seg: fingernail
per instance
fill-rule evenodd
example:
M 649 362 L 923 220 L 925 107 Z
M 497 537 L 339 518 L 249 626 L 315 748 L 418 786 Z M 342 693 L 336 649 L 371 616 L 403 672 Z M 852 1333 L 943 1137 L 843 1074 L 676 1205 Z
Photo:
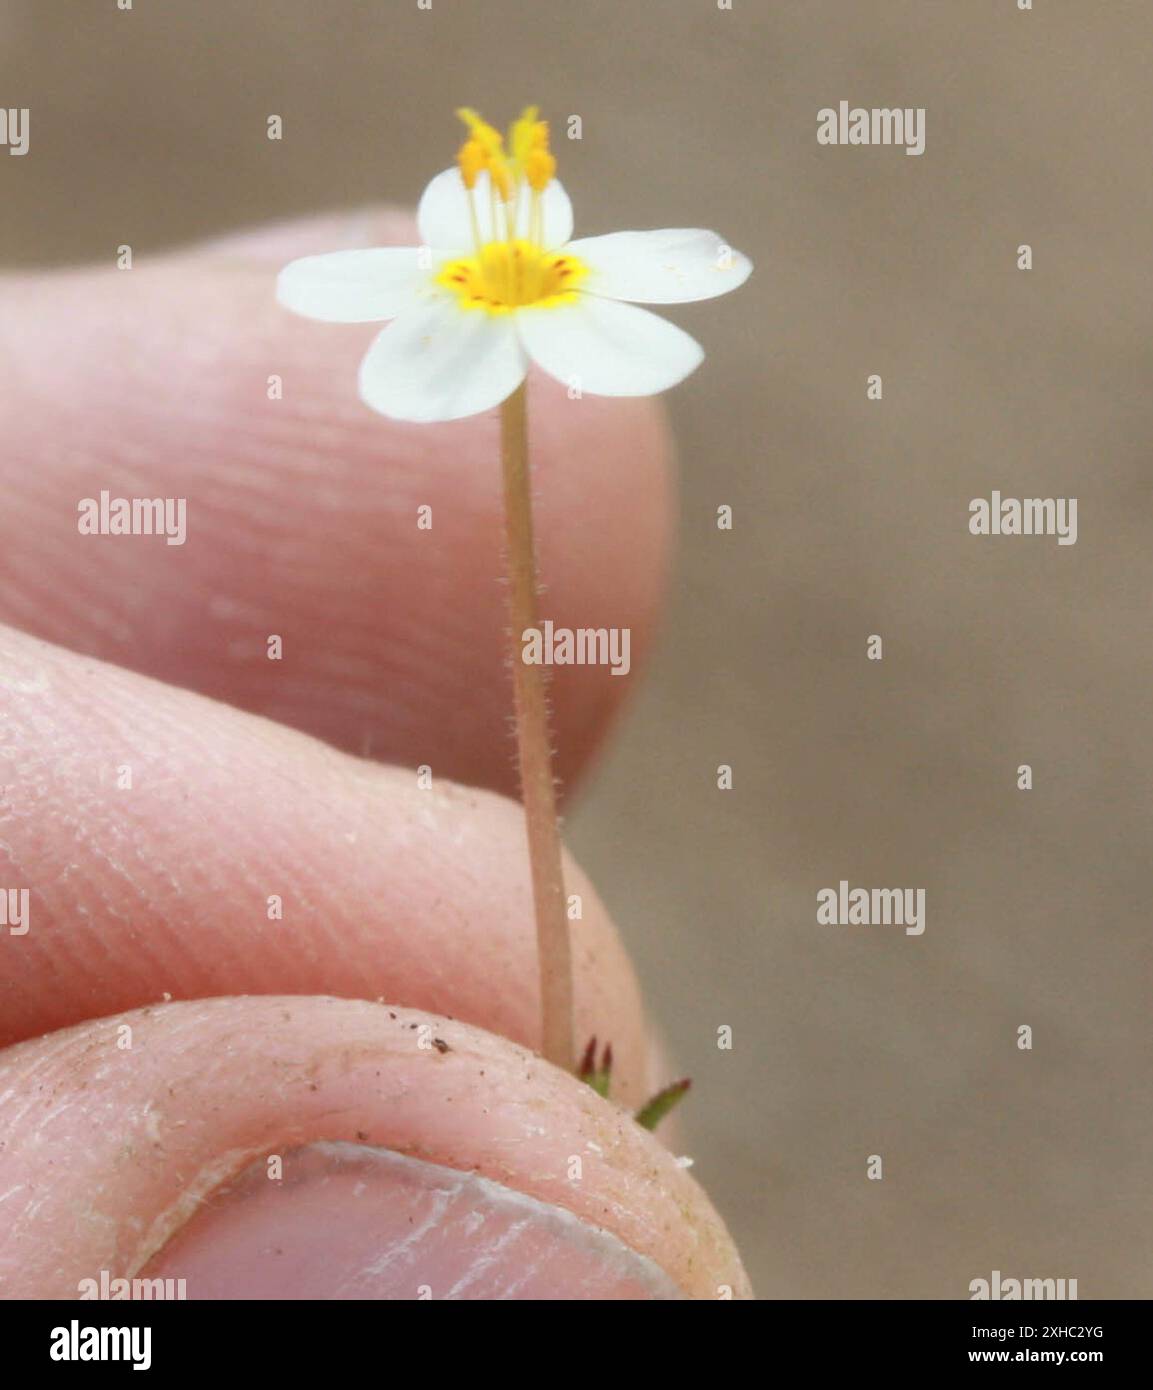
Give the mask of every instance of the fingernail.
M 319 1143 L 285 1153 L 281 1178 L 270 1163 L 254 1164 L 226 1187 L 218 1190 L 150 1263 L 143 1277 L 184 1280 L 188 1299 L 561 1300 L 677 1300 L 684 1296 L 663 1270 L 613 1236 L 564 1211 L 472 1173 L 464 1173 L 389 1151 L 351 1143 Z

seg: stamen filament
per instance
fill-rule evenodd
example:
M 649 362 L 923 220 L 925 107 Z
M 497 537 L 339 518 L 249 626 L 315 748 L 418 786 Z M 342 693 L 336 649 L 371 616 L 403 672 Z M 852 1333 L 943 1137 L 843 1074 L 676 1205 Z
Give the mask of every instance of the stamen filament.
M 528 238 L 543 250 L 543 205 L 540 191 L 534 190 L 531 199 Z
M 469 188 L 467 192 L 470 224 L 475 254 L 479 256 L 483 245 L 478 220 L 475 199 L 473 189 Z

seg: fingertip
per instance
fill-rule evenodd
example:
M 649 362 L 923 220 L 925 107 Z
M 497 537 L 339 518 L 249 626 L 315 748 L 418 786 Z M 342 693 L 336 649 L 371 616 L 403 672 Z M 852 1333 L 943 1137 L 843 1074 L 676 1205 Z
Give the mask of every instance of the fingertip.
M 74 1299 L 84 1278 L 186 1277 L 189 1296 L 356 1297 L 451 1297 L 454 1283 L 476 1277 L 479 1297 L 748 1298 L 748 1281 L 725 1225 L 694 1178 L 645 1130 L 583 1083 L 495 1035 L 447 1019 L 383 1004 L 296 997 L 211 999 L 108 1018 L 12 1049 L 0 1063 L 0 1112 L 6 1136 L 5 1179 L 22 1195 L 0 1237 L 0 1294 Z M 524 1246 L 484 1276 L 500 1240 L 520 1225 Z M 277 1250 L 328 1266 L 285 1275 Z M 76 1221 L 79 1209 L 100 1211 L 101 1221 Z M 418 1214 L 429 1240 L 415 1239 Z
M 13 579 L 0 595 L 0 618 L 47 639 L 274 718 L 353 752 L 412 766 L 433 751 L 445 776 L 514 795 L 497 413 L 445 425 L 399 425 L 374 415 L 356 399 L 356 372 L 373 327 L 312 324 L 274 303 L 275 273 L 287 259 L 332 248 L 341 233 L 324 218 L 241 236 L 258 255 L 202 248 L 121 272 L 103 271 L 29 283 L 9 302 L 6 497 L 0 539 Z M 587 397 L 538 373 L 530 388 L 530 432 L 544 616 L 566 629 L 617 630 L 629 639 L 629 671 L 594 665 L 555 666 L 552 693 L 561 787 L 575 782 L 638 678 L 660 613 L 674 518 L 668 435 L 659 401 Z M 77 533 L 77 500 L 112 497 L 181 498 L 187 507 L 188 544 Z M 408 215 L 382 210 L 382 235 L 411 238 Z M 284 636 L 286 660 L 267 659 L 268 634 Z M 348 236 L 364 237 L 360 214 Z
M 207 239 L 175 248 L 172 254 L 181 257 L 244 262 L 258 267 L 264 265 L 275 268 L 295 258 L 324 252 L 414 243 L 416 236 L 415 218 L 410 211 L 389 204 L 369 204 L 358 207 L 241 226 Z

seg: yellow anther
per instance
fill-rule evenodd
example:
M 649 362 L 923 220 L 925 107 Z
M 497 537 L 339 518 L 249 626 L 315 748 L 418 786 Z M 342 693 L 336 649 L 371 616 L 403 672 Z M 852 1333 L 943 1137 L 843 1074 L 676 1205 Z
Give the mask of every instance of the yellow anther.
M 556 158 L 545 148 L 532 148 L 526 155 L 523 164 L 525 178 L 532 190 L 538 193 L 544 190 L 555 174 L 556 168 Z
M 469 138 L 461 148 L 458 159 L 465 187 L 472 190 L 481 171 L 487 169 L 496 195 L 507 204 L 513 201 L 518 181 L 523 178 L 534 192 L 540 193 L 555 175 L 556 162 L 549 150 L 549 130 L 547 122 L 539 120 L 539 108 L 529 105 L 509 127 L 507 149 L 501 133 L 486 121 L 472 108 L 459 108 L 456 113 L 469 129 Z
M 501 199 L 508 202 L 512 197 L 515 186 L 515 177 L 505 154 L 503 138 L 498 130 L 483 120 L 473 108 L 458 108 L 457 115 L 469 128 L 471 136 L 470 144 L 475 142 L 484 154 L 484 162 L 481 167 L 488 169 L 494 188 Z
M 539 109 L 535 105 L 524 108 L 520 117 L 510 126 L 508 142 L 508 147 L 514 162 L 518 167 L 523 167 L 526 156 L 533 147 L 536 128 L 542 124 L 538 120 Z
M 506 202 L 512 198 L 514 189 L 514 179 L 509 166 L 503 155 L 489 159 L 488 167 L 491 179 L 499 197 Z
M 503 140 L 499 131 L 483 120 L 473 108 L 458 108 L 456 114 L 468 127 L 472 138 L 478 142 L 489 158 L 498 156 L 503 158 Z
M 538 107 L 527 107 L 510 131 L 510 144 L 516 168 L 534 192 L 541 192 L 555 175 L 556 161 L 549 149 L 549 124 L 538 119 Z
M 476 138 L 471 138 L 461 146 L 458 156 L 458 162 L 465 187 L 470 190 L 474 189 L 479 173 L 488 165 L 488 157 L 481 143 Z

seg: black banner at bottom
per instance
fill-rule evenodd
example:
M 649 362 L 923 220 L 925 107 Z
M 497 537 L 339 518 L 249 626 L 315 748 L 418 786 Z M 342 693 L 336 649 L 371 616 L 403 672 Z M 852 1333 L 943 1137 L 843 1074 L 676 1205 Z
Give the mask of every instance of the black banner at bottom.
M 395 1370 L 397 1350 L 429 1358 L 428 1370 L 439 1377 L 459 1359 L 463 1369 L 494 1358 L 520 1334 L 535 1344 L 555 1315 L 569 1371 L 575 1349 L 589 1355 L 589 1374 L 596 1374 L 596 1343 L 603 1333 L 611 1339 L 614 1366 L 633 1349 L 639 1368 L 649 1373 L 666 1360 L 683 1370 L 684 1353 L 718 1357 L 718 1368 L 731 1364 L 734 1353 L 773 1370 L 798 1360 L 823 1369 L 871 1370 L 916 1364 L 917 1371 L 1048 1365 L 1064 1369 L 1140 1366 L 1150 1340 L 1147 1302 L 877 1302 L 766 1302 L 702 1310 L 702 1323 L 665 1324 L 654 1307 L 654 1323 L 642 1322 L 635 1302 L 611 1314 L 603 1304 L 593 1323 L 579 1307 L 552 1315 L 536 1304 L 528 1318 L 507 1307 L 488 1313 L 452 1313 L 449 1324 L 437 1323 L 435 1311 L 397 1322 L 387 1305 L 358 1303 L 184 1302 L 0 1303 L 0 1323 L 6 1378 L 76 1366 L 89 1373 L 167 1375 L 217 1371 L 262 1373 L 361 1370 L 386 1377 Z M 450 1328 L 465 1334 L 449 1340 L 443 1334 Z

